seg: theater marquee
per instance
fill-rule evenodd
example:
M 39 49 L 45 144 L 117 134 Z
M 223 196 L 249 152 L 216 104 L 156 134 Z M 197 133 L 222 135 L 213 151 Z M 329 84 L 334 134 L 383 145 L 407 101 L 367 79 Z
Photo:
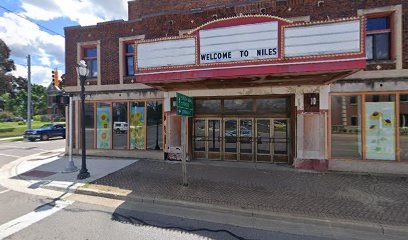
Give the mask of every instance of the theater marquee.
M 139 82 L 146 82 L 191 79 L 198 79 L 216 77 L 230 77 L 271 74 L 275 75 L 308 72 L 339 71 L 365 68 L 365 18 L 354 18 L 311 23 L 296 23 L 276 17 L 259 15 L 229 18 L 217 20 L 206 24 L 192 31 L 188 35 L 181 37 L 154 39 L 136 42 L 136 75 Z

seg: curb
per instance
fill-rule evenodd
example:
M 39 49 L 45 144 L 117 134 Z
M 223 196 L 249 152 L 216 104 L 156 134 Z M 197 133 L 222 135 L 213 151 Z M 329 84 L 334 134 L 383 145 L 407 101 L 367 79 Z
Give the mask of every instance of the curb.
M 5 141 L 3 142 L 17 140 L 22 140 L 25 138 L 23 136 L 20 136 L 16 137 L 12 137 L 4 138 L 0 138 L 0 142 Z
M 191 209 L 232 215 L 267 220 L 284 221 L 294 223 L 314 224 L 317 225 L 344 228 L 351 228 L 363 231 L 378 232 L 389 235 L 408 235 L 408 226 L 403 225 L 399 226 L 385 225 L 377 223 L 330 218 L 312 217 L 304 215 L 266 211 L 233 207 L 227 207 L 211 204 L 190 202 L 177 200 L 153 198 L 137 196 L 127 196 L 123 194 L 79 187 L 81 188 L 76 189 L 75 194 L 105 198 L 130 202 L 135 203 L 139 203 L 172 207 L 186 208 Z

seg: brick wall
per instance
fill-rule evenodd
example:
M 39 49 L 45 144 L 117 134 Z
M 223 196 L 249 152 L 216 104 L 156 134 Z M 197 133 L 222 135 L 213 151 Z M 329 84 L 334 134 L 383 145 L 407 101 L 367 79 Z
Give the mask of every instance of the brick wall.
M 408 31 L 408 8 L 406 7 L 408 0 L 389 0 L 385 1 L 369 0 L 325 0 L 318 7 L 317 0 L 293 0 L 281 1 L 271 0 L 267 1 L 249 0 L 187 0 L 183 1 L 169 0 L 156 1 L 144 0 L 129 1 L 129 21 L 120 21 L 108 22 L 86 27 L 69 27 L 65 29 L 66 43 L 66 86 L 73 86 L 77 84 L 75 68 L 77 47 L 77 42 L 83 42 L 101 40 L 101 67 L 100 72 L 103 85 L 119 83 L 119 38 L 138 35 L 146 35 L 146 39 L 169 36 L 179 36 L 179 30 L 193 29 L 209 21 L 219 18 L 235 16 L 239 14 L 259 14 L 261 7 L 266 14 L 287 18 L 301 16 L 310 16 L 311 21 L 343 18 L 357 16 L 357 9 L 362 9 L 402 4 L 404 5 L 403 14 L 403 22 L 404 32 Z M 404 52 L 403 56 L 404 68 L 408 68 L 408 35 L 404 35 Z M 388 69 L 395 69 L 395 64 L 386 63 L 381 65 L 383 70 Z M 377 70 L 376 66 L 368 66 L 368 70 Z

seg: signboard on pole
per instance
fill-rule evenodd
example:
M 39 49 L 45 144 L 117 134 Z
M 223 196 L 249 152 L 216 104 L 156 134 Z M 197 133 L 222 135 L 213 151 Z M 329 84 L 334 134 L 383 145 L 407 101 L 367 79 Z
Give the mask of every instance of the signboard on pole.
M 192 117 L 194 115 L 193 104 L 193 100 L 191 97 L 178 93 L 176 93 L 177 103 L 177 115 L 180 116 Z

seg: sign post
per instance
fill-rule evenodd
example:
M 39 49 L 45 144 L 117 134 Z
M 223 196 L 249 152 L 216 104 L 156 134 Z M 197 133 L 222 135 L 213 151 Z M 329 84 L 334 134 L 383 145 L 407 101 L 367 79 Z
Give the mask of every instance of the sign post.
M 177 101 L 177 114 L 178 116 L 182 116 L 182 168 L 183 186 L 188 186 L 187 177 L 186 160 L 187 130 L 187 117 L 191 117 L 194 115 L 193 106 L 193 101 L 191 97 L 178 93 L 176 93 Z

